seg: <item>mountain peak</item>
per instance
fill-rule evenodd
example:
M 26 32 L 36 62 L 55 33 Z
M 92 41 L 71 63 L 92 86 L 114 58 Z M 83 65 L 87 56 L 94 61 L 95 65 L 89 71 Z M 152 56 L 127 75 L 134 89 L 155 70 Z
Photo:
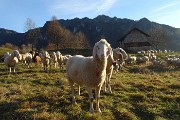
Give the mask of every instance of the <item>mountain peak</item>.
M 101 20 L 108 19 L 112 19 L 108 16 L 104 15 L 99 15 L 93 19 L 97 20 Z
M 143 17 L 145 18 L 142 18 L 138 21 L 141 22 L 150 22 L 147 18 Z

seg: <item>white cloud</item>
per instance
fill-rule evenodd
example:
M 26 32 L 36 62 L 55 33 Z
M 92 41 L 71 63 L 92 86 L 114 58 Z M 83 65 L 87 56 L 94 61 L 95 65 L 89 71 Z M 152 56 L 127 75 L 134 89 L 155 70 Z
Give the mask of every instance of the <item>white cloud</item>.
M 151 13 L 155 13 L 163 10 L 174 6 L 180 3 L 180 2 L 175 2 L 177 3 L 173 3 L 163 6 L 162 6 L 159 8 L 152 11 Z
M 100 12 L 109 10 L 117 1 L 118 0 L 103 0 L 103 1 L 100 5 L 99 7 L 98 5 L 98 11 Z
M 49 8 L 49 11 L 51 14 L 63 16 L 67 15 L 74 16 L 82 15 L 87 16 L 88 14 L 97 13 L 102 14 L 102 13 L 107 11 L 113 7 L 113 5 L 119 0 L 65 0 L 67 1 L 61 0 L 55 0 L 54 3 L 51 4 Z

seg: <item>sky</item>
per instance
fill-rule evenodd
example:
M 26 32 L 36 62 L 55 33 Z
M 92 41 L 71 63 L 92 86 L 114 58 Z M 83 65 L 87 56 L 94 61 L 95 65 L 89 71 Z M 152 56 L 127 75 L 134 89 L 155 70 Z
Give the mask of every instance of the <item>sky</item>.
M 24 26 L 27 19 L 30 18 L 36 25 L 36 27 L 42 27 L 46 22 L 51 20 L 52 16 L 56 16 L 57 19 L 65 19 L 82 18 L 87 17 L 92 19 L 100 15 L 106 15 L 111 17 L 124 18 L 134 20 L 138 20 L 145 17 L 151 21 L 163 24 L 169 25 L 176 28 L 180 28 L 180 0 L 0 0 L 0 28 L 3 28 L 16 31 L 16 32 L 23 33 L 25 32 Z

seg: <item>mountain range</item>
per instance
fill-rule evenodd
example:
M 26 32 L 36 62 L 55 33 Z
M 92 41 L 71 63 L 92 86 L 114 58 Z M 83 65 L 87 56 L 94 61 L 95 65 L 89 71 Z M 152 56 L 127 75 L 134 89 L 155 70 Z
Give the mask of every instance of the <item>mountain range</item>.
M 85 17 L 81 19 L 77 18 L 64 20 L 65 19 L 60 19 L 59 21 L 62 26 L 68 29 L 72 32 L 79 32 L 79 31 L 83 32 L 86 36 L 89 42 L 91 47 L 98 41 L 102 38 L 106 38 L 109 43 L 110 43 L 113 48 L 118 47 L 119 43 L 119 42 L 124 35 L 128 33 L 131 29 L 136 28 L 137 28 L 147 33 L 151 30 L 154 29 L 161 28 L 165 30 L 170 37 L 168 44 L 167 49 L 170 49 L 180 51 L 180 28 L 175 28 L 168 25 L 161 24 L 151 21 L 146 18 L 143 18 L 137 21 L 125 18 L 123 19 L 115 17 L 112 18 L 108 16 L 104 15 L 100 15 L 93 19 L 92 19 Z M 19 46 L 23 44 L 26 44 L 27 42 L 25 38 L 26 33 L 19 33 L 15 31 L 2 28 L 0 28 L 0 45 L 7 43 L 11 43 Z M 47 21 L 44 25 L 43 27 L 38 28 L 36 28 L 41 30 L 42 36 L 45 36 L 45 32 L 46 28 L 50 21 Z M 46 37 L 42 37 L 41 43 L 47 43 L 47 39 L 42 39 Z

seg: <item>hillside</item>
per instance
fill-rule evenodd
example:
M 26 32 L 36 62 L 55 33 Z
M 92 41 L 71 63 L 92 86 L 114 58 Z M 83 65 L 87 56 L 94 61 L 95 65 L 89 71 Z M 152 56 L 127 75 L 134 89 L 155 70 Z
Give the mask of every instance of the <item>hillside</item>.
M 150 30 L 154 29 L 161 28 L 167 31 L 167 32 L 170 37 L 168 47 L 167 49 L 177 50 L 180 51 L 180 28 L 175 28 L 170 26 L 157 23 L 149 21 L 147 18 L 143 18 L 137 21 L 132 20 L 124 18 L 124 19 L 119 18 L 115 17 L 112 18 L 104 15 L 100 15 L 93 19 L 90 19 L 86 17 L 81 19 L 78 18 L 70 19 L 65 20 L 61 19 L 58 21 L 62 24 L 61 25 L 73 32 L 78 32 L 80 31 L 84 33 L 88 39 L 91 46 L 93 46 L 95 42 L 99 41 L 100 38 L 105 38 L 107 39 L 110 44 L 111 42 L 112 47 L 117 47 L 119 44 L 119 40 L 128 32 L 133 28 L 135 27 L 140 29 L 143 31 L 148 33 Z M 26 39 L 24 37 L 26 33 L 18 33 L 14 31 L 2 29 L 0 29 L 0 44 L 5 44 L 3 43 L 9 42 L 18 45 L 22 45 L 20 44 L 25 43 L 24 39 Z M 50 22 L 48 20 L 44 25 L 44 26 L 40 28 L 42 33 L 42 36 L 44 36 L 45 31 L 47 26 Z M 43 41 L 47 43 L 47 39 L 44 39 L 40 41 Z M 46 38 L 45 37 L 41 37 L 44 38 Z

